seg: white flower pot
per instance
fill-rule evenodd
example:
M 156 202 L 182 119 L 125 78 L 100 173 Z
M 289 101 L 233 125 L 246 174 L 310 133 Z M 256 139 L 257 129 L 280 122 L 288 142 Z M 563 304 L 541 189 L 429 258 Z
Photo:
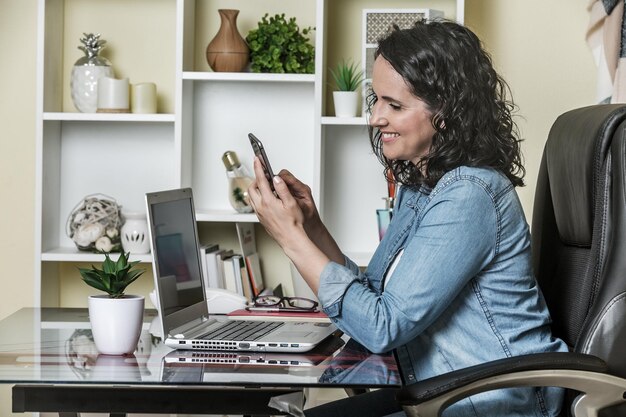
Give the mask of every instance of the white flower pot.
M 356 117 L 358 113 L 359 101 L 359 91 L 334 91 L 333 94 L 335 113 L 336 117 Z
M 144 296 L 126 295 L 121 298 L 114 299 L 106 295 L 92 295 L 88 299 L 89 317 L 92 329 L 92 333 L 96 347 L 101 354 L 114 355 L 120 355 L 133 353 L 137 347 L 142 328 L 144 307 Z
M 150 246 L 147 221 L 145 213 L 123 213 L 125 221 L 121 229 L 121 240 L 124 251 L 133 254 L 144 254 L 150 252 Z

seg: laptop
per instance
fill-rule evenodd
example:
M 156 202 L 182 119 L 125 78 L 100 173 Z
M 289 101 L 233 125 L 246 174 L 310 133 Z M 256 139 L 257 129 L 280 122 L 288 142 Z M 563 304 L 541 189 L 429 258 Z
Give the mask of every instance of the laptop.
M 163 357 L 163 361 L 168 364 L 211 364 L 239 366 L 248 365 L 256 367 L 263 366 L 282 366 L 297 367 L 316 366 L 334 356 L 345 344 L 344 340 L 340 337 L 333 336 L 326 339 L 312 350 L 302 353 L 258 352 L 187 350 L 173 350 Z
M 191 187 L 146 194 L 147 213 L 153 262 L 153 267 L 156 293 L 159 304 L 159 316 L 163 325 L 164 344 L 174 349 L 269 352 L 305 352 L 310 350 L 338 329 L 331 323 L 300 321 L 260 321 L 230 320 L 226 317 L 210 316 L 202 272 L 198 234 L 193 197 Z

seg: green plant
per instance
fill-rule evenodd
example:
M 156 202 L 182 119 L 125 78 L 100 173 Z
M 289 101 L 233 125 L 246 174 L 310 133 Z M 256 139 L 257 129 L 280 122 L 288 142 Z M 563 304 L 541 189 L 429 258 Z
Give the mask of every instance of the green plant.
M 97 289 L 108 293 L 110 298 L 121 298 L 124 294 L 126 287 L 134 281 L 146 271 L 144 270 L 131 269 L 140 261 L 128 262 L 130 253 L 121 253 L 117 261 L 111 260 L 108 253 L 104 253 L 105 257 L 101 270 L 92 265 L 91 269 L 83 268 L 78 268 L 83 281 L 90 286 Z
M 284 14 L 277 14 L 271 17 L 266 13 L 258 24 L 258 28 L 250 31 L 246 38 L 250 48 L 251 72 L 280 73 L 314 73 L 314 46 L 309 43 L 309 38 L 305 36 L 313 29 L 309 27 L 300 31 L 294 16 L 287 21 Z
M 338 91 L 355 91 L 364 80 L 364 76 L 363 72 L 356 63 L 351 62 L 341 61 L 337 66 L 335 70 L 331 69 L 330 70 L 336 85 Z

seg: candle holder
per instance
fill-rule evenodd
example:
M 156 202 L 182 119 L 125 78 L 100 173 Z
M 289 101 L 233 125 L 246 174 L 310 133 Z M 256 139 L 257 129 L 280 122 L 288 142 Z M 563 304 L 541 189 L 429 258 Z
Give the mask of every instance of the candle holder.
M 151 114 L 157 112 L 157 91 L 156 84 L 148 82 L 143 83 L 137 83 L 132 85 L 131 90 L 131 112 L 139 114 Z
M 128 78 L 118 79 L 107 77 L 103 77 L 98 80 L 98 106 L 97 113 L 129 113 L 129 83 Z

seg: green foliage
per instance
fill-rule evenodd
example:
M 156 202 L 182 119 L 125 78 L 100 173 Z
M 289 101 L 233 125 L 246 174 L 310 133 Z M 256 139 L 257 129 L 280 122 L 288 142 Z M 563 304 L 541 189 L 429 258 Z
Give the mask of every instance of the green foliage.
M 330 70 L 336 85 L 338 91 L 355 91 L 364 80 L 364 76 L 363 72 L 356 63 L 341 61 L 337 66 L 335 70 L 331 69 Z
M 83 268 L 78 268 L 84 282 L 90 286 L 97 289 L 108 293 L 110 298 L 118 298 L 122 297 L 127 286 L 133 282 L 146 271 L 144 270 L 131 269 L 140 261 L 128 262 L 130 253 L 121 253 L 116 262 L 109 258 L 109 254 L 105 252 L 105 260 L 102 264 L 102 271 L 92 265 L 91 269 Z
M 235 201 L 246 204 L 245 201 L 245 196 L 244 191 L 239 187 L 235 187 L 233 191 L 233 195 L 235 199 Z
M 301 33 L 294 16 L 287 21 L 284 14 L 278 14 L 269 18 L 266 13 L 258 24 L 258 28 L 250 31 L 246 38 L 250 49 L 251 67 L 252 72 L 275 73 L 314 73 L 314 65 L 315 49 L 309 42 L 308 35 L 312 28 L 304 28 Z

